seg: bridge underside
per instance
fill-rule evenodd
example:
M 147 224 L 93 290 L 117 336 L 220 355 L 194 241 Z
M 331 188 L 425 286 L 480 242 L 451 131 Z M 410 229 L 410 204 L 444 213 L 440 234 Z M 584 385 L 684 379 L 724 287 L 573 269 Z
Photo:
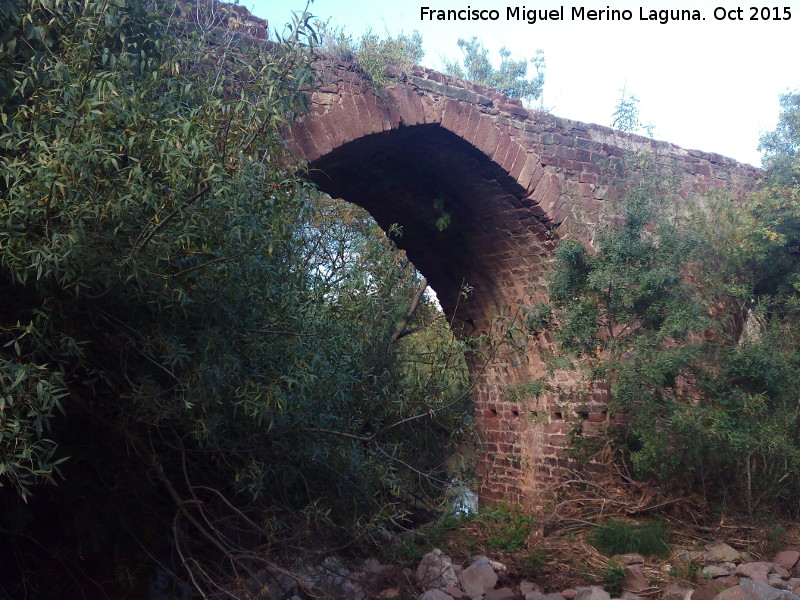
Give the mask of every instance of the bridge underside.
M 544 260 L 549 252 L 541 245 L 552 237 L 544 224 L 536 218 L 521 219 L 518 210 L 525 190 L 475 147 L 437 125 L 418 125 L 370 135 L 342 146 L 310 163 L 309 177 L 326 193 L 355 203 L 367 209 L 385 231 L 397 224 L 402 233 L 394 238 L 435 290 L 446 313 L 459 319 L 485 323 L 487 308 L 499 309 L 510 301 L 509 292 L 514 292 L 518 302 L 537 261 Z M 473 289 L 471 301 L 459 301 L 459 292 L 465 284 Z M 436 223 L 446 213 L 450 222 L 441 229 Z
M 444 311 L 465 336 L 489 333 L 491 338 L 501 335 L 497 315 L 504 314 L 518 321 L 521 306 L 532 301 L 531 293 L 544 291 L 545 265 L 555 243 L 553 231 L 524 205 L 526 190 L 475 147 L 439 125 L 417 125 L 369 135 L 343 145 L 311 162 L 308 175 L 322 191 L 366 208 L 386 232 L 394 225 L 401 227 L 401 235 L 394 238 L 436 292 Z M 528 354 L 500 345 L 489 354 L 476 353 L 466 358 L 476 384 L 473 389 L 478 429 L 484 444 L 482 501 L 502 499 L 520 503 L 543 477 L 539 467 L 545 450 L 554 462 L 554 448 L 542 448 L 547 439 L 526 430 L 532 412 L 543 408 L 531 405 L 532 399 L 519 399 L 510 404 L 504 393 L 508 387 L 527 383 L 543 374 L 538 349 Z M 450 217 L 448 225 L 440 229 L 436 223 L 445 211 Z M 465 297 L 459 293 L 465 285 L 472 291 Z

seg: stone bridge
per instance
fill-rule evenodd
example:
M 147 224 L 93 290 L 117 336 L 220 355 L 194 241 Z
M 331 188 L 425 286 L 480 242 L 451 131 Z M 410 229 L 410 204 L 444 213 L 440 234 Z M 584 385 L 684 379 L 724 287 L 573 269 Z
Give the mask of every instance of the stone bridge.
M 397 242 L 436 292 L 444 310 L 464 335 L 488 334 L 490 340 L 505 336 L 505 329 L 520 318 L 522 307 L 546 298 L 548 267 L 554 247 L 567 230 L 573 235 L 591 236 L 592 227 L 608 216 L 612 201 L 621 194 L 618 183 L 626 154 L 647 151 L 679 178 L 679 196 L 689 202 L 711 188 L 724 188 L 734 195 L 753 186 L 760 171 L 719 155 L 684 149 L 671 144 L 525 109 L 520 102 L 487 89 L 417 67 L 399 77 L 396 84 L 376 94 L 354 65 L 321 58 L 316 65 L 321 83 L 310 96 L 310 113 L 291 128 L 290 145 L 296 156 L 309 162 L 309 175 L 322 191 L 365 207 L 385 230 L 397 223 L 403 231 Z M 542 351 L 551 343 L 546 335 L 529 336 L 523 349 L 501 344 L 467 356 L 474 381 L 475 417 L 484 444 L 480 496 L 483 501 L 499 500 L 526 505 L 559 477 L 559 454 L 570 421 L 575 417 L 598 423 L 606 420 L 600 391 L 576 404 L 565 397 L 533 396 L 524 386 L 543 375 Z M 576 373 L 556 373 L 556 383 L 568 386 L 576 382 Z M 435 222 L 446 211 L 450 224 L 441 231 Z

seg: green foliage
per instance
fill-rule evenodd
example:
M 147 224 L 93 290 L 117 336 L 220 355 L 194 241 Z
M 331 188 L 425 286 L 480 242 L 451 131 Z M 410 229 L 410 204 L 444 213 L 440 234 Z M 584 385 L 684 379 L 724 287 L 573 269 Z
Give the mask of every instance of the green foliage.
M 522 559 L 522 565 L 525 571 L 525 575 L 531 577 L 536 577 L 540 575 L 544 567 L 550 562 L 551 558 L 547 552 L 541 551 L 533 552 L 529 554 Z
M 42 383 L 17 389 L 16 402 L 33 407 L 36 420 L 48 420 L 56 403 L 44 400 L 47 381 L 55 399 L 63 396 L 66 373 L 92 384 L 109 378 L 107 361 L 96 353 L 104 344 L 91 329 L 99 328 L 134 355 L 158 365 L 161 376 L 136 383 L 130 391 L 132 403 L 160 396 L 159 388 L 173 388 L 187 407 L 203 404 L 190 390 L 205 377 L 186 365 L 197 341 L 180 340 L 196 334 L 190 304 L 207 307 L 210 324 L 247 296 L 254 273 L 229 286 L 223 281 L 235 257 L 273 248 L 286 235 L 285 226 L 263 229 L 268 222 L 279 223 L 289 214 L 306 210 L 298 199 L 303 186 L 287 171 L 270 165 L 282 151 L 277 128 L 303 106 L 299 90 L 310 82 L 312 72 L 300 62 L 299 49 L 268 54 L 256 48 L 242 48 L 242 63 L 189 35 L 166 37 L 164 26 L 138 2 L 117 6 L 97 2 L 61 4 L 23 3 L 1 67 L 10 90 L 3 104 L 8 117 L 0 135 L 3 156 L 3 225 L 0 229 L 0 283 L 4 292 L 2 342 L 7 351 L 3 359 Z M 31 449 L 35 461 L 52 451 L 46 443 Z M 163 314 L 171 314 L 173 322 L 162 328 Z M 4 464 L 13 479 L 14 465 Z M 38 401 L 22 389 L 35 390 Z
M 341 28 L 334 28 L 328 22 L 320 25 L 320 49 L 325 53 L 339 59 L 354 62 L 367 76 L 374 89 L 380 92 L 396 78 L 408 73 L 411 67 L 419 63 L 424 55 L 421 35 L 417 30 L 410 34 L 401 33 L 394 37 L 387 35 L 384 39 L 371 31 L 363 34 L 357 42 Z
M 438 215 L 435 224 L 437 228 L 440 232 L 446 230 L 450 225 L 452 220 L 452 216 L 449 212 L 445 210 L 445 203 L 443 198 L 436 198 L 433 203 L 434 209 Z
M 448 75 L 488 86 L 510 97 L 519 98 L 526 101 L 534 101 L 541 97 L 544 85 L 545 60 L 542 51 L 538 50 L 535 57 L 529 61 L 525 59 L 512 60 L 510 51 L 503 46 L 499 52 L 501 61 L 499 67 L 494 67 L 489 59 L 489 52 L 475 36 L 468 41 L 460 37 L 457 43 L 463 54 L 463 65 L 457 61 L 445 62 L 444 69 Z M 529 64 L 533 64 L 536 74 L 531 78 L 527 78 Z
M 508 386 L 503 392 L 504 396 L 512 402 L 519 402 L 526 399 L 538 397 L 547 390 L 545 379 L 541 378 L 539 379 L 515 386 Z
M 3 529 L 2 559 L 29 576 L 16 591 L 47 598 L 54 568 L 81 574 L 89 561 L 96 580 L 126 572 L 131 587 L 153 567 L 147 556 L 171 565 L 200 589 L 212 589 L 274 554 L 313 536 L 317 543 L 350 541 L 397 519 L 412 496 L 437 498 L 445 480 L 429 475 L 469 426 L 469 392 L 459 347 L 433 303 L 426 298 L 405 318 L 422 278 L 363 210 L 316 195 L 285 154 L 281 129 L 304 110 L 303 92 L 314 82 L 308 52 L 314 41 L 303 14 L 282 46 L 241 39 L 222 28 L 225 7 L 195 5 L 195 25 L 162 17 L 173 11 L 137 0 L 123 2 L 23 0 L 0 7 L 0 86 L 2 118 L 0 133 L 0 476 L 4 507 L 27 498 L 33 518 L 16 534 Z M 98 522 L 119 523 L 115 528 L 96 527 Z M 131 592 L 115 588 L 112 597 Z
M 527 539 L 533 527 L 533 519 L 531 515 L 522 511 L 521 507 L 517 505 L 512 507 L 502 504 L 495 508 L 482 511 L 477 518 L 489 523 L 489 533 L 485 542 L 486 548 L 490 550 L 502 550 L 508 552 L 519 552 L 527 549 Z
M 633 525 L 620 521 L 609 521 L 595 527 L 589 536 L 592 544 L 601 552 L 610 556 L 621 554 L 636 553 L 646 556 L 664 556 L 669 553 L 668 540 L 668 532 L 663 523 L 656 522 L 639 525 Z M 609 562 L 609 571 L 613 572 L 612 562 Z
M 553 308 L 547 303 L 542 302 L 534 304 L 530 307 L 524 307 L 523 312 L 525 320 L 525 326 L 529 333 L 536 334 L 550 329 L 553 324 Z
M 780 100 L 781 111 L 778 124 L 775 131 L 767 133 L 760 140 L 759 150 L 764 151 L 763 165 L 770 171 L 772 177 L 779 185 L 788 187 L 800 185 L 800 165 L 797 161 L 800 157 L 800 92 L 792 92 L 781 95 Z
M 622 593 L 625 576 L 625 571 L 623 567 L 611 559 L 607 564 L 607 566 L 602 575 L 602 581 L 604 589 L 613 597 L 617 597 Z
M 776 168 L 744 207 L 724 197 L 709 195 L 703 208 L 681 214 L 670 206 L 672 184 L 655 165 L 643 164 L 642 176 L 633 173 L 629 191 L 619 206 L 617 222 L 596 232 L 596 248 L 568 238 L 559 244 L 551 290 L 557 339 L 566 354 L 579 357 L 591 380 L 609 390 L 611 411 L 622 411 L 632 419 L 629 426 L 609 431 L 615 444 L 640 477 L 658 476 L 689 488 L 741 499 L 742 508 L 751 510 L 766 504 L 796 513 L 800 508 L 795 499 L 800 487 L 800 406 L 800 346 L 795 324 L 800 316 L 798 256 L 800 245 L 799 189 L 785 169 Z M 588 441 L 578 427 L 571 436 L 571 452 L 581 454 Z M 781 135 L 791 139 L 790 113 L 782 118 Z M 785 152 L 794 152 L 790 142 Z
M 673 221 L 667 218 L 659 219 L 654 228 L 649 228 L 658 215 L 667 215 L 668 203 L 663 188 L 668 182 L 657 176 L 653 179 L 643 178 L 626 195 L 619 207 L 622 218 L 619 223 L 599 232 L 597 253 L 591 252 L 580 240 L 566 239 L 556 249 L 556 266 L 551 283 L 550 296 L 561 322 L 558 338 L 563 347 L 575 353 L 596 354 L 607 349 L 613 362 L 619 360 L 632 345 L 661 346 L 665 339 L 683 339 L 700 320 L 699 308 L 683 283 L 680 269 L 690 256 L 693 245 L 691 238 L 681 235 Z
M 612 118 L 611 127 L 623 131 L 631 133 L 637 133 L 644 130 L 648 136 L 653 137 L 654 126 L 651 124 L 644 125 L 640 120 L 639 111 L 639 100 L 634 94 L 628 94 L 626 88 L 621 89 L 621 96 L 616 105 Z

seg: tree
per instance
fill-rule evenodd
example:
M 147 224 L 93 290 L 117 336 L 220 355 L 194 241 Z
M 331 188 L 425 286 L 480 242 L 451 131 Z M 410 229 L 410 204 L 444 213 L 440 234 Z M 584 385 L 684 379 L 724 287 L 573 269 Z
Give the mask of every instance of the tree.
M 767 133 L 760 140 L 759 150 L 764 151 L 763 165 L 770 170 L 772 178 L 783 185 L 790 186 L 799 184 L 798 175 L 800 171 L 798 164 L 798 153 L 800 149 L 800 93 L 793 92 L 781 95 L 780 100 L 781 111 L 778 124 L 775 131 Z
M 631 133 L 637 133 L 642 130 L 646 132 L 648 136 L 653 137 L 654 126 L 651 124 L 644 125 L 640 120 L 639 111 L 639 99 L 633 94 L 627 94 L 627 88 L 623 87 L 621 91 L 621 96 L 616 105 L 612 118 L 611 127 L 623 131 Z
M 608 391 L 609 411 L 628 414 L 630 425 L 608 429 L 609 439 L 638 477 L 655 477 L 705 493 L 714 501 L 731 492 L 749 512 L 763 505 L 797 514 L 796 494 L 800 489 L 800 406 L 800 347 L 795 325 L 799 311 L 796 258 L 800 230 L 794 189 L 783 186 L 781 176 L 769 182 L 742 206 L 723 196 L 710 196 L 691 213 L 668 208 L 674 185 L 655 165 L 645 163 L 618 209 L 618 220 L 599 232 L 594 248 L 569 238 L 559 244 L 550 291 L 556 337 L 564 354 L 580 358 L 576 365 L 588 372 L 588 379 Z M 546 307 L 539 307 L 530 314 L 544 315 Z
M 408 332 L 435 319 L 424 297 L 416 311 L 409 310 L 422 278 L 365 213 L 318 196 L 283 150 L 282 127 L 304 111 L 303 93 L 313 85 L 308 15 L 300 15 L 284 44 L 260 42 L 223 27 L 227 8 L 217 4 L 193 4 L 191 22 L 141 0 L 113 3 L 97 0 L 18 0 L 0 6 L 0 115 L 0 453 L 3 553 L 0 559 L 16 571 L 0 583 L 8 596 L 53 597 L 71 584 L 74 593 L 140 597 L 159 571 L 204 593 L 224 587 L 231 595 L 247 583 L 258 585 L 287 551 L 301 552 L 304 540 L 346 544 L 400 516 L 414 497 L 441 491 L 442 480 L 430 472 L 464 424 L 469 389 L 459 377 L 457 385 L 420 385 L 407 353 Z M 459 352 L 451 337 L 441 353 Z
M 671 182 L 646 156 L 640 162 L 641 171 L 631 173 L 630 188 L 618 207 L 619 219 L 598 232 L 596 250 L 575 239 L 565 239 L 558 245 L 550 288 L 550 301 L 558 324 L 556 336 L 562 350 L 569 355 L 581 357 L 580 365 L 586 368 L 595 386 L 608 390 L 610 415 L 615 412 L 629 413 L 644 423 L 651 417 L 645 407 L 658 407 L 670 401 L 670 390 L 678 375 L 696 357 L 697 347 L 690 342 L 691 334 L 703 329 L 704 321 L 699 304 L 684 281 L 681 270 L 693 253 L 694 240 L 683 235 L 672 216 L 669 191 Z
M 445 62 L 444 69 L 448 75 L 490 87 L 510 97 L 518 98 L 529 102 L 539 99 L 543 93 L 545 61 L 542 51 L 538 50 L 535 57 L 528 61 L 524 59 L 518 60 L 511 59 L 511 52 L 503 46 L 499 51 L 501 60 L 499 67 L 495 68 L 489 59 L 489 52 L 475 36 L 468 41 L 460 37 L 457 43 L 464 55 L 462 64 L 457 61 Z M 533 65 L 536 72 L 534 77 L 526 79 L 529 63 Z

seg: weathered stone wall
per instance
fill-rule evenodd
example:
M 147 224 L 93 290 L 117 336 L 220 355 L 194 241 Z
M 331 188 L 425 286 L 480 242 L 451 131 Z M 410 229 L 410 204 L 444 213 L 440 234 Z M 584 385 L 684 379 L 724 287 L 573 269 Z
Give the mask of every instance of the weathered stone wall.
M 398 242 L 435 289 L 444 309 L 464 335 L 488 334 L 488 339 L 504 338 L 507 326 L 520 321 L 522 307 L 546 298 L 548 265 L 557 240 L 568 230 L 591 237 L 592 226 L 609 214 L 610 201 L 622 194 L 618 183 L 626 153 L 648 152 L 677 177 L 679 197 L 688 204 L 708 190 L 722 187 L 734 197 L 752 188 L 761 176 L 758 170 L 719 155 L 684 149 L 668 143 L 561 118 L 523 107 L 520 102 L 479 86 L 416 67 L 399 77 L 396 85 L 376 94 L 354 66 L 321 57 L 316 64 L 321 83 L 309 96 L 310 114 L 290 128 L 290 147 L 299 159 L 309 161 L 309 175 L 323 191 L 364 206 L 385 229 L 396 223 L 403 229 Z M 476 418 L 484 444 L 481 500 L 536 503 L 538 493 L 559 478 L 559 454 L 572 418 L 585 419 L 588 425 L 605 421 L 602 390 L 588 390 L 575 372 L 556 373 L 556 382 L 564 389 L 582 390 L 580 401 L 570 395 L 536 397 L 524 388 L 543 374 L 542 353 L 552 341 L 545 335 L 527 338 L 524 350 L 505 345 L 467 357 L 473 374 Z M 451 224 L 442 232 L 434 225 L 443 208 L 451 217 Z M 472 289 L 467 298 L 461 292 L 465 285 Z

